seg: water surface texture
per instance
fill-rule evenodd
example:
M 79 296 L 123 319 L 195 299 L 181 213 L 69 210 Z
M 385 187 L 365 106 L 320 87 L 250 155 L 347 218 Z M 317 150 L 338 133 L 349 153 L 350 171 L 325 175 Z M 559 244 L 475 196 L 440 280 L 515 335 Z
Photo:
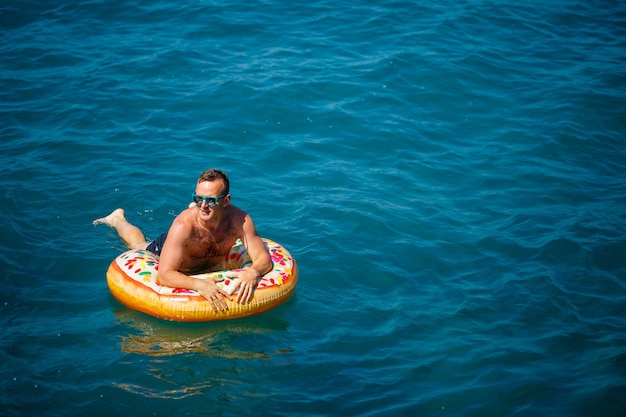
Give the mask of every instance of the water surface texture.
M 567 416 L 623 416 L 626 399 L 626 4 L 615 1 L 278 1 L 108 1 L 0 0 L 0 285 L 0 411 L 5 416 Z M 293 299 L 267 314 L 234 321 L 193 324 L 169 323 L 125 308 L 110 295 L 104 275 L 109 264 L 124 248 L 110 229 L 90 222 L 119 207 L 154 240 L 189 202 L 198 173 L 213 166 L 230 174 L 232 202 L 252 214 L 260 234 L 286 246 L 299 262 L 300 280 Z

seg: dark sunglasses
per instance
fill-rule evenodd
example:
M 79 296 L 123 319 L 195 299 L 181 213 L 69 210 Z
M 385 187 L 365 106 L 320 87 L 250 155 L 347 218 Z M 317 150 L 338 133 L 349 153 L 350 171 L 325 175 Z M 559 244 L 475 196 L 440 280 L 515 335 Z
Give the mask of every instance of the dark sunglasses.
M 226 195 L 214 196 L 203 196 L 195 193 L 191 196 L 193 200 L 196 205 L 200 206 L 203 202 L 209 207 L 215 206 L 219 200 L 225 197 L 226 197 Z

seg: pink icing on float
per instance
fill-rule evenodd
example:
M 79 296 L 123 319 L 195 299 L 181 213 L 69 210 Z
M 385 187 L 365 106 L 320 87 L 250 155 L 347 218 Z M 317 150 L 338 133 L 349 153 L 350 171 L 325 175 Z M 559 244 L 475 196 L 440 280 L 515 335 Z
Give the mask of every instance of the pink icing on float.
M 263 240 L 270 253 L 273 265 L 272 270 L 262 277 L 258 284 L 251 302 L 247 304 L 241 304 L 225 299 L 229 309 L 224 311 L 214 311 L 210 303 L 192 290 L 162 286 L 158 281 L 158 256 L 148 251 L 142 250 L 128 251 L 121 254 L 112 262 L 107 271 L 107 282 L 112 295 L 125 306 L 159 318 L 176 321 L 213 321 L 239 318 L 263 313 L 285 302 L 294 291 L 298 278 L 298 272 L 296 262 L 287 249 L 275 242 L 268 239 Z M 239 239 L 219 265 L 215 266 L 211 272 L 191 276 L 200 279 L 214 279 L 218 286 L 229 294 L 234 294 L 235 273 L 253 264 Z

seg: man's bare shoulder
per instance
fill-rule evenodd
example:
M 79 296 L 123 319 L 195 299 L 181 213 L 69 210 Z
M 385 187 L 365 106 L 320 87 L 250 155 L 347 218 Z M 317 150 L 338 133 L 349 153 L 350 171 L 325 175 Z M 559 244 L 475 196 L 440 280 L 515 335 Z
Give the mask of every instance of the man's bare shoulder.
M 231 205 L 228 206 L 228 216 L 232 223 L 238 225 L 238 226 L 243 224 L 246 216 L 247 216 L 247 213 L 243 210 L 238 207 L 231 204 Z
M 196 215 L 194 208 L 188 208 L 180 212 L 177 216 L 172 223 L 171 227 L 175 227 L 184 230 L 193 228 L 193 226 Z
M 234 215 L 235 213 L 239 215 L 243 215 L 247 214 L 245 211 L 238 207 L 232 204 L 231 203 L 228 207 L 229 211 Z

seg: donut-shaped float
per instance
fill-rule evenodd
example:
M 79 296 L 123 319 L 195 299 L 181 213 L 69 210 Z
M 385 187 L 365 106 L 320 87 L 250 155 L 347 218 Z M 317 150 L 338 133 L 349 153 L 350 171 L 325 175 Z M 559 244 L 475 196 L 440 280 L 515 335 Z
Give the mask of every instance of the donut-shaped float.
M 196 292 L 192 290 L 168 287 L 158 284 L 158 256 L 146 250 L 131 250 L 123 253 L 113 260 L 107 271 L 107 283 L 112 294 L 119 302 L 128 307 L 162 319 L 189 322 L 214 321 L 247 317 L 265 312 L 285 302 L 294 291 L 298 278 L 298 272 L 295 260 L 284 247 L 273 241 L 264 238 L 263 240 L 270 253 L 273 265 L 272 270 L 263 276 L 257 286 L 252 300 L 247 304 L 242 304 L 225 299 L 229 309 L 222 311 L 214 311 L 210 303 Z M 234 283 L 237 278 L 232 278 L 235 272 L 250 266 L 252 262 L 243 244 L 238 240 L 220 264 L 212 269 L 215 271 L 191 276 L 200 279 L 214 279 L 218 286 L 231 295 L 234 291 Z

